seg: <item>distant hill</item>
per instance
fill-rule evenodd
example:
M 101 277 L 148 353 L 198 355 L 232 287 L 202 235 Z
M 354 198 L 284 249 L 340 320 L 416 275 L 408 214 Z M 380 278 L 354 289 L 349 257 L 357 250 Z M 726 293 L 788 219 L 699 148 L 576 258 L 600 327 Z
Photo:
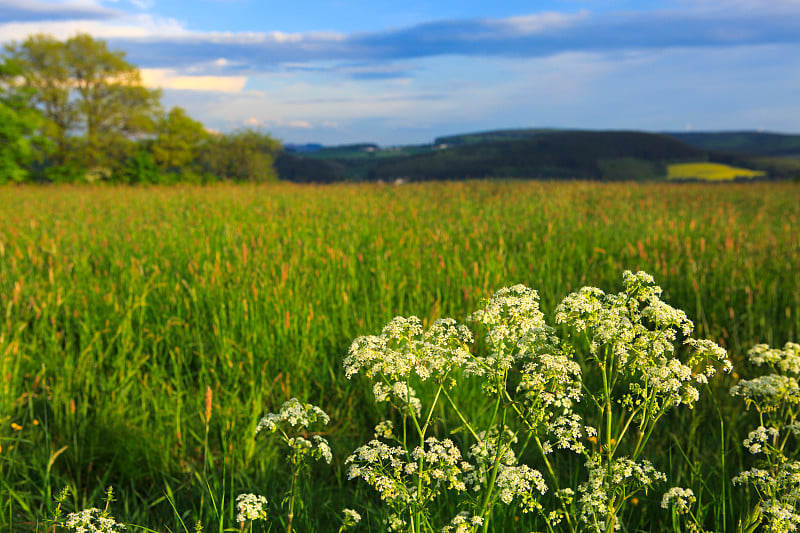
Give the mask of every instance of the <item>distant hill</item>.
M 800 158 L 790 157 L 800 152 L 800 136 L 749 132 L 713 133 L 677 133 L 661 134 L 632 131 L 605 131 L 538 129 L 517 129 L 481 132 L 438 137 L 433 144 L 385 148 L 369 143 L 324 147 L 309 144 L 307 149 L 288 150 L 276 160 L 276 168 L 282 179 L 301 182 L 318 182 L 380 180 L 457 180 L 471 178 L 570 179 L 616 181 L 630 180 L 639 181 L 666 179 L 668 165 L 676 163 L 705 162 L 721 163 L 739 168 L 762 171 L 770 180 L 800 177 Z
M 643 180 L 663 178 L 666 174 L 666 162 L 704 160 L 708 157 L 706 152 L 664 135 L 637 132 L 559 131 L 539 131 L 524 138 L 513 140 L 474 140 L 481 139 L 512 138 L 515 134 L 524 137 L 528 132 L 509 132 L 441 138 L 436 141 L 449 140 L 455 146 L 400 159 L 381 161 L 371 171 L 370 178 L 388 180 L 398 178 L 417 180 L 434 180 L 494 177 L 620 180 Z M 451 143 L 438 143 L 441 147 Z
M 542 128 L 540 129 L 519 129 L 497 130 L 437 137 L 434 142 L 434 146 L 458 146 L 468 144 L 475 144 L 489 142 L 518 140 L 529 139 L 543 134 L 554 133 L 563 133 L 571 130 L 561 130 L 549 128 Z
M 800 157 L 800 135 L 782 134 L 746 131 L 739 131 L 735 132 L 693 132 L 665 133 L 670 136 L 700 149 L 751 155 Z

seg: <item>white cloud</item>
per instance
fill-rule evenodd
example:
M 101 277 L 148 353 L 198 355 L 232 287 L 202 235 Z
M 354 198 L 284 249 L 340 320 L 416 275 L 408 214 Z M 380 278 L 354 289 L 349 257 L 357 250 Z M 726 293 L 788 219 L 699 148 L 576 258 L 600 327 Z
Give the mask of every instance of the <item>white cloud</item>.
M 23 40 L 31 35 L 41 33 L 52 35 L 55 39 L 65 40 L 79 33 L 87 33 L 98 39 L 144 39 L 168 35 L 175 37 L 189 34 L 176 20 L 156 18 L 148 15 L 136 15 L 117 18 L 112 21 L 107 21 L 79 19 L 60 21 L 11 22 L 0 25 L 0 42 L 7 42 L 13 40 Z
M 559 29 L 567 28 L 576 24 L 584 22 L 590 17 L 591 13 L 587 10 L 583 10 L 578 13 L 572 14 L 554 12 L 538 13 L 520 16 L 515 16 L 499 20 L 500 24 L 507 27 L 513 31 L 520 34 L 527 35 Z
M 155 88 L 200 91 L 205 91 L 231 93 L 238 93 L 242 91 L 247 81 L 247 76 L 205 76 L 183 75 L 172 69 L 141 69 L 142 82 L 146 86 Z

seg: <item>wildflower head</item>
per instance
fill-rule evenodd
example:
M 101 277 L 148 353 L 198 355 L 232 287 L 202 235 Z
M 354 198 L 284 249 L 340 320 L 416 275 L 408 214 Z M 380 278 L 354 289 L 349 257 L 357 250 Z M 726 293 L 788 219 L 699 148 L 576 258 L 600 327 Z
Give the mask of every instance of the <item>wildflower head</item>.
M 326 425 L 329 421 L 329 416 L 320 408 L 311 404 L 301 402 L 294 397 L 283 404 L 278 413 L 270 413 L 261 419 L 256 429 L 256 434 L 264 430 L 271 432 L 277 431 L 279 422 L 285 422 L 294 427 L 299 427 L 306 428 L 313 423 L 319 422 Z
M 116 522 L 106 511 L 102 511 L 96 508 L 91 508 L 76 512 L 67 515 L 64 524 L 70 531 L 77 533 L 83 533 L 87 532 L 98 533 L 112 533 L 121 531 L 125 529 L 124 525 Z
M 671 487 L 663 496 L 661 502 L 661 506 L 663 509 L 667 509 L 671 508 L 679 514 L 685 514 L 689 512 L 692 505 L 696 500 L 695 496 L 692 490 L 678 487 Z
M 345 507 L 342 511 L 342 525 L 339 530 L 342 531 L 358 524 L 361 520 L 360 514 L 356 511 Z
M 236 522 L 243 523 L 247 521 L 264 520 L 267 518 L 267 508 L 268 500 L 263 496 L 249 493 L 247 494 L 240 494 L 236 499 L 236 507 L 237 511 Z
M 731 388 L 730 395 L 742 397 L 748 405 L 754 405 L 760 412 L 770 412 L 779 408 L 783 405 L 800 403 L 800 387 L 796 378 L 789 376 L 777 374 L 771 374 L 748 380 L 741 380 Z
M 749 361 L 756 366 L 767 365 L 775 371 L 783 373 L 800 374 L 800 344 L 788 342 L 783 349 L 771 348 L 765 344 L 758 344 L 749 350 L 747 356 Z

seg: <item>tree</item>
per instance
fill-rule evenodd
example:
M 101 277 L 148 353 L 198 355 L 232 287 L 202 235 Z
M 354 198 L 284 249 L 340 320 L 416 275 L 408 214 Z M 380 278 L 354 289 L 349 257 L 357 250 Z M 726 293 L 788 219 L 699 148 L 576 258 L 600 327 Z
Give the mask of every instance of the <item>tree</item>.
M 28 166 L 34 158 L 36 151 L 36 146 L 41 140 L 36 133 L 43 123 L 41 115 L 30 106 L 30 93 L 17 87 L 15 82 L 21 73 L 20 66 L 9 59 L 7 59 L 0 64 L 0 184 L 10 182 L 20 182 L 26 180 L 29 175 Z
M 44 134 L 53 141 L 55 148 L 53 155 L 56 164 L 63 165 L 67 161 L 69 152 L 68 135 L 77 125 L 77 115 L 74 103 L 70 101 L 70 82 L 65 53 L 64 45 L 51 36 L 41 34 L 28 37 L 23 43 L 13 43 L 6 46 L 9 61 L 15 64 L 24 80 L 24 85 L 22 89 L 30 92 L 32 103 L 40 109 L 46 121 Z
M 155 162 L 163 171 L 178 171 L 195 161 L 201 144 L 208 139 L 208 135 L 203 124 L 194 120 L 186 114 L 185 110 L 179 107 L 173 107 L 168 114 L 161 117 L 156 128 L 157 136 L 153 142 L 151 148 L 152 157 Z
M 13 43 L 6 48 L 10 58 L 20 64 L 26 87 L 34 92 L 34 101 L 48 121 L 48 131 L 56 145 L 54 160 L 57 165 L 64 165 L 73 153 L 78 161 L 90 168 L 104 164 L 112 165 L 130 151 L 131 140 L 153 130 L 155 113 L 159 110 L 160 91 L 147 89 L 143 86 L 138 68 L 127 62 L 123 51 L 110 51 L 104 41 L 94 39 L 86 34 L 79 34 L 63 42 L 46 35 L 33 36 L 20 43 Z M 71 150 L 71 145 L 75 139 L 71 134 L 80 134 L 77 150 Z
M 222 180 L 234 180 L 260 182 L 277 180 L 277 175 L 273 165 L 275 158 L 282 148 L 280 142 L 268 135 L 259 131 L 250 129 L 243 129 L 224 135 L 218 135 L 211 136 L 201 152 L 201 164 L 205 172 Z
M 110 157 L 119 156 L 118 149 L 122 141 L 153 130 L 155 112 L 158 108 L 160 92 L 143 87 L 139 69 L 125 60 L 125 53 L 121 51 L 110 51 L 104 41 L 98 41 L 86 34 L 79 34 L 65 42 L 67 65 L 77 93 L 76 103 L 86 137 L 85 162 L 91 167 Z

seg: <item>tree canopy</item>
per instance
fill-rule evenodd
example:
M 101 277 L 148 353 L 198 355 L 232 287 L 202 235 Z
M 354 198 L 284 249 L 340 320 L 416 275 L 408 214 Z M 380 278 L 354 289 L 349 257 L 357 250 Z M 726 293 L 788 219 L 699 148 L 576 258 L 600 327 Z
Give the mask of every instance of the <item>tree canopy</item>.
M 144 86 L 139 68 L 127 61 L 123 51 L 109 49 L 107 43 L 85 34 L 78 34 L 62 42 L 44 34 L 39 34 L 7 45 L 0 65 L 0 183 L 37 179 L 41 181 L 77 181 L 114 180 L 128 183 L 155 182 L 234 180 L 261 181 L 275 179 L 273 161 L 280 149 L 280 143 L 260 131 L 240 130 L 224 135 L 210 135 L 204 126 L 177 106 L 165 112 L 161 104 L 161 91 Z

